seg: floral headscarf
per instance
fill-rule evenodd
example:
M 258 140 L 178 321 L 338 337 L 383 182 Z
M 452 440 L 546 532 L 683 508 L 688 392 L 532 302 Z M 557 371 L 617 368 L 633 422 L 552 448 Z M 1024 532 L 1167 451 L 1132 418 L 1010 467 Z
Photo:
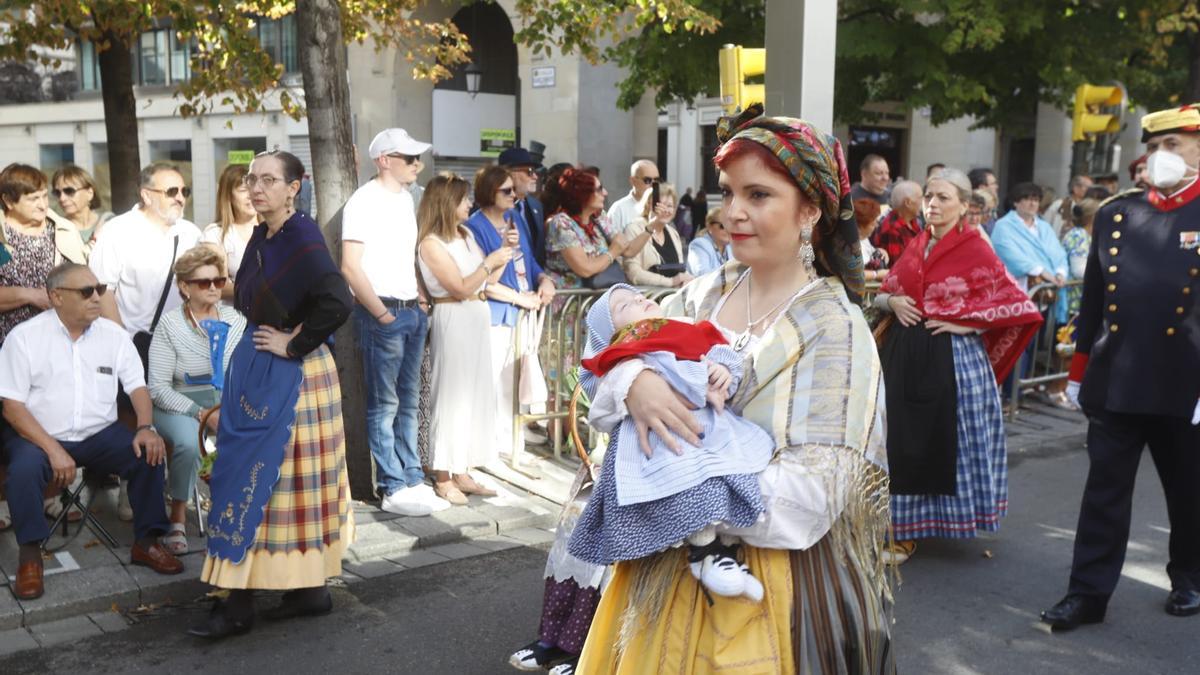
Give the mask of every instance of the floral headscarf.
M 816 252 L 816 267 L 821 274 L 839 276 L 851 301 L 859 304 L 866 289 L 858 230 L 850 197 L 851 188 L 843 151 L 837 138 L 824 133 L 809 123 L 797 118 L 764 116 L 762 104 L 755 103 L 736 117 L 724 117 L 718 122 L 717 137 L 722 144 L 742 139 L 762 144 L 780 160 L 804 195 L 819 207 L 825 220 L 832 225 L 832 231 L 822 238 L 821 246 Z

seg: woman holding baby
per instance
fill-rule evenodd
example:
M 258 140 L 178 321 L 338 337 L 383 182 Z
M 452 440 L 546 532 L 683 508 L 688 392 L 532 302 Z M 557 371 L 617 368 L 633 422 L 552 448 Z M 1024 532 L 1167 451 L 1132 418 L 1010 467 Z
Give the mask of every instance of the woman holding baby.
M 774 449 L 770 463 L 757 476 L 765 513 L 749 526 L 720 525 L 717 534 L 738 539 L 740 560 L 763 587 L 763 599 L 709 595 L 688 568 L 687 547 L 670 547 L 637 560 L 619 563 L 594 619 L 577 671 L 595 673 L 654 672 L 892 673 L 895 669 L 887 612 L 890 593 L 879 552 L 889 521 L 883 397 L 879 362 L 872 337 L 859 306 L 863 290 L 863 270 L 844 157 L 836 139 L 797 119 L 765 117 L 757 104 L 736 118 L 722 119 L 717 131 L 722 144 L 715 157 L 735 260 L 694 281 L 663 303 L 664 316 L 712 324 L 742 359 L 741 379 L 726 408 L 769 433 Z M 695 403 L 678 395 L 665 378 L 634 360 L 613 367 L 593 389 L 593 405 L 606 405 L 629 416 L 640 446 L 649 453 L 702 444 Z M 584 515 L 576 532 L 589 526 Z

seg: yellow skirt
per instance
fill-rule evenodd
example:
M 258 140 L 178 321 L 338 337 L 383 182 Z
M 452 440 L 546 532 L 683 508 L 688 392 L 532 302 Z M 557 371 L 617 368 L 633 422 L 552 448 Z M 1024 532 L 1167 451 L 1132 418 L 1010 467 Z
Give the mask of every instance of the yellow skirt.
M 791 570 L 788 551 L 745 547 L 746 561 L 764 587 L 764 599 L 760 604 L 741 598 L 714 597 L 715 604 L 710 608 L 700 586 L 683 565 L 675 572 L 662 614 L 656 625 L 644 626 L 622 654 L 617 653 L 622 617 L 630 591 L 633 563 L 618 564 L 596 612 L 577 670 L 588 675 L 609 674 L 642 675 L 646 673 L 685 675 L 716 672 L 736 675 L 795 674 L 791 640 L 792 598 Z
M 597 610 L 577 670 L 588 675 L 615 674 L 697 675 L 713 673 L 739 675 L 894 675 L 896 668 L 890 637 L 890 611 L 883 592 L 852 555 L 838 555 L 828 535 L 808 550 L 788 551 L 743 546 L 746 564 L 764 586 L 764 600 L 757 604 L 743 598 L 716 598 L 710 607 L 698 584 L 687 570 L 682 555 L 672 551 L 680 563 L 674 568 L 660 617 L 651 625 L 641 625 L 623 652 L 618 649 L 623 618 L 638 563 L 619 564 Z
M 354 540 L 354 524 L 345 459 L 345 440 L 341 413 L 340 390 L 334 359 L 327 347 L 322 346 L 304 358 L 300 395 L 296 405 L 296 420 L 280 469 L 280 474 L 252 543 L 241 563 L 234 564 L 224 559 L 206 556 L 200 579 L 219 588 L 282 590 L 322 586 L 328 577 L 341 575 L 341 561 L 346 549 Z

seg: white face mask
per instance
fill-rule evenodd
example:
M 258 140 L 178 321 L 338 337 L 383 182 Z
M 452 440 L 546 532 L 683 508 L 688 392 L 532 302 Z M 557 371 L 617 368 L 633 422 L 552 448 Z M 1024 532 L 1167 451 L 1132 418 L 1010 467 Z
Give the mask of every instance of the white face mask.
M 1147 157 L 1147 171 L 1149 182 L 1159 189 L 1169 189 L 1183 182 L 1189 169 L 1184 159 L 1178 154 L 1165 150 L 1157 150 Z

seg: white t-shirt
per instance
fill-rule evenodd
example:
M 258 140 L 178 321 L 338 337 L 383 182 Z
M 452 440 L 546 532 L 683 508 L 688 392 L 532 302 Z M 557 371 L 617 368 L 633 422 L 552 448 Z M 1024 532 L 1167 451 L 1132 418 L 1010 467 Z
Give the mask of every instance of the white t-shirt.
M 99 282 L 108 285 L 110 291 L 115 291 L 118 309 L 123 324 L 130 334 L 149 330 L 164 286 L 170 278 L 173 286 L 173 240 L 177 235 L 179 239 L 174 260 L 199 243 L 201 232 L 192 222 L 180 219 L 167 230 L 147 219 L 138 206 L 110 220 L 102 230 L 89 259 L 89 265 Z M 179 294 L 173 287 L 167 292 L 163 314 L 183 304 Z
M 230 279 L 235 278 L 249 241 L 242 239 L 236 228 L 231 226 L 226 236 L 222 241 L 220 223 L 213 223 L 204 228 L 201 237 L 201 241 L 214 244 L 222 248 L 227 256 L 227 274 Z
M 100 317 L 74 342 L 55 311 L 50 309 L 14 327 L 0 348 L 0 397 L 21 402 L 49 435 L 60 441 L 81 441 L 97 433 L 117 420 L 117 387 L 119 382 L 127 393 L 145 386 L 141 362 L 131 338 L 118 324 Z
M 628 194 L 615 202 L 610 208 L 607 215 L 615 227 L 617 233 L 624 233 L 629 226 L 641 215 L 638 212 L 638 200 L 633 193 L 632 189 Z
M 363 243 L 361 266 L 369 282 L 379 297 L 413 301 L 418 295 L 415 262 L 417 226 L 413 197 L 407 188 L 397 192 L 388 191 L 377 179 L 373 179 L 356 190 L 344 206 L 342 216 L 343 240 Z

